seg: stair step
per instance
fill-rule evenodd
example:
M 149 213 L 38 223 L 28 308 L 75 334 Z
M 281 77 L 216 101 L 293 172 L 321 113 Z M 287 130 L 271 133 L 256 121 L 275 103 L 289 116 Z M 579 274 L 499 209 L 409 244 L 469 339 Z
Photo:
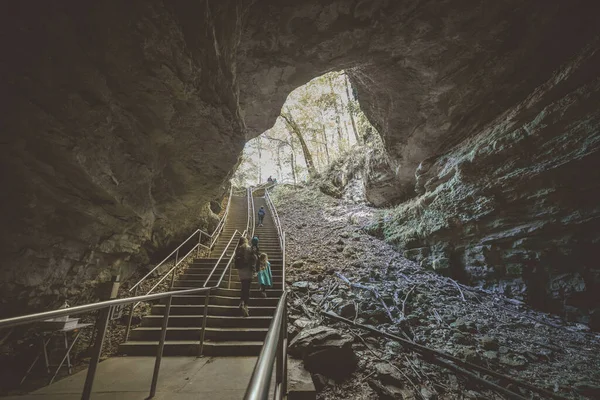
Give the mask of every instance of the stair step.
M 205 301 L 205 296 L 199 295 L 184 295 L 180 296 L 174 296 L 172 300 L 172 305 L 183 304 L 194 304 L 203 305 Z M 238 306 L 240 301 L 239 298 L 239 291 L 237 291 L 236 297 L 219 296 L 211 295 L 209 301 L 209 305 L 215 305 Z M 250 302 L 253 306 L 271 306 L 275 307 L 278 303 L 280 297 L 270 297 L 264 298 L 261 296 L 257 297 L 251 297 Z
M 207 316 L 207 326 L 212 327 L 228 327 L 251 328 L 268 328 L 272 318 L 271 316 L 252 316 L 252 305 L 249 307 L 250 317 L 243 317 L 240 310 L 240 316 Z M 170 315 L 168 323 L 168 327 L 201 327 L 203 322 L 203 316 L 199 315 Z M 163 315 L 148 315 L 142 318 L 142 326 L 162 326 Z
M 268 328 L 216 328 L 206 327 L 205 340 L 210 340 L 215 342 L 230 341 L 242 341 L 246 340 L 253 341 L 263 341 L 268 331 Z M 202 329 L 198 327 L 168 327 L 166 337 L 166 341 L 194 341 L 201 339 Z M 135 341 L 158 341 L 160 338 L 162 327 L 140 327 L 132 330 L 130 334 L 130 340 Z
M 201 280 L 206 281 L 210 274 L 208 273 L 188 273 L 186 272 L 178 277 L 179 281 L 196 280 Z M 283 270 L 275 270 L 271 269 L 272 274 L 273 278 L 281 278 L 283 274 Z M 232 276 L 237 277 L 236 271 L 232 272 Z M 212 280 L 215 276 L 215 275 L 220 276 L 215 273 L 211 277 Z
M 204 315 L 204 305 L 172 305 L 170 311 L 170 317 L 176 315 Z M 241 315 L 241 312 L 237 305 L 233 306 L 225 305 L 209 305 L 208 310 L 208 315 L 213 316 L 237 316 Z M 252 314 L 256 316 L 271 316 L 275 313 L 276 306 L 256 306 L 252 305 L 251 310 Z M 160 316 L 164 315 L 165 304 L 159 304 L 153 306 L 151 310 L 151 314 Z
M 198 281 L 188 280 L 176 281 L 174 287 L 181 290 L 188 289 L 200 288 L 204 286 L 205 282 L 204 280 Z M 235 279 L 232 278 L 231 285 L 230 289 L 234 289 L 241 290 L 241 283 Z M 219 278 L 215 279 L 211 278 L 206 287 L 210 287 L 217 284 Z M 255 279 L 251 284 L 251 289 L 259 289 L 260 287 L 258 283 Z M 279 289 L 282 287 L 282 283 L 276 281 L 272 283 L 274 289 Z M 226 276 L 221 283 L 221 287 L 228 286 L 228 280 Z
M 208 356 L 254 356 L 259 354 L 263 344 L 263 341 L 241 341 L 217 342 L 205 341 L 203 348 L 203 355 Z M 197 356 L 199 352 L 199 341 L 165 341 L 163 355 L 168 356 Z M 141 356 L 155 356 L 159 342 L 157 341 L 129 341 L 119 346 L 119 352 L 123 354 Z

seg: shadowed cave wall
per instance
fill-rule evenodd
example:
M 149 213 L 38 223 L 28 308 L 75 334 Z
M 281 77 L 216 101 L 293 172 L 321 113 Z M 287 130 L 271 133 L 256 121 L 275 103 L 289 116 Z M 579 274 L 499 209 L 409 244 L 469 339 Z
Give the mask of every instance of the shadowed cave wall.
M 558 2 L 410 1 L 164 1 L 86 3 L 70 1 L 52 4 L 27 1 L 2 6 L 2 117 L 2 267 L 0 271 L 4 315 L 11 312 L 16 304 L 35 308 L 64 297 L 93 297 L 92 287 L 119 269 L 125 276 L 199 226 L 209 227 L 216 221 L 206 204 L 222 195 L 245 142 L 272 126 L 289 91 L 316 76 L 335 69 L 347 69 L 364 111 L 382 135 L 390 161 L 382 164 L 387 185 L 395 199 L 408 200 L 436 190 L 450 175 L 439 171 L 459 170 L 473 182 L 469 193 L 460 185 L 436 193 L 442 216 L 451 210 L 465 229 L 448 229 L 409 210 L 385 221 L 383 229 L 416 224 L 410 233 L 418 242 L 397 238 L 398 249 L 432 249 L 440 243 L 453 250 L 429 260 L 447 258 L 450 265 L 465 266 L 461 259 L 476 246 L 487 246 L 477 238 L 491 234 L 499 222 L 482 223 L 474 209 L 487 201 L 483 186 L 499 193 L 516 173 L 528 168 L 539 172 L 539 196 L 553 210 L 582 213 L 562 230 L 581 235 L 586 243 L 595 243 L 589 233 L 597 232 L 596 187 L 582 177 L 588 202 L 575 203 L 542 195 L 549 181 L 554 186 L 574 185 L 572 174 L 592 173 L 597 157 L 597 110 L 587 105 L 597 100 L 598 30 L 594 17 L 597 6 L 591 1 Z M 499 223 L 516 230 L 522 218 L 533 219 L 529 209 L 512 198 L 531 189 L 523 179 L 524 192 L 510 184 L 515 193 L 496 202 L 489 215 L 518 210 L 519 217 Z M 536 132 L 524 128 L 546 107 L 553 107 L 552 118 L 535 122 L 538 140 L 517 140 L 518 132 Z M 536 164 L 534 155 L 541 145 L 550 156 Z M 485 157 L 485 168 L 459 161 Z M 576 242 L 564 237 L 562 248 L 575 252 Z M 533 231 L 527 237 L 506 236 L 507 244 L 538 234 Z M 522 241 L 516 246 L 526 250 L 541 245 Z M 469 210 L 464 218 L 455 213 L 457 204 Z M 590 136 L 584 152 L 578 138 Z M 533 269 L 543 261 L 527 259 Z M 489 153 L 474 151 L 485 143 Z M 421 202 L 421 211 L 436 204 Z M 592 227 L 582 232 L 579 221 Z M 550 140 L 565 133 L 562 141 Z

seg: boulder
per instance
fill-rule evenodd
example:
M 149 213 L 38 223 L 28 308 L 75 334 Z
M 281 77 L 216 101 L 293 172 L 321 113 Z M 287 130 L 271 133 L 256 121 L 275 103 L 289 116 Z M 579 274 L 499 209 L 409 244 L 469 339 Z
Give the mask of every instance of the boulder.
M 344 379 L 356 370 L 358 360 L 351 346 L 353 339 L 351 336 L 343 334 L 335 329 L 323 326 L 313 328 L 305 328 L 290 342 L 288 350 L 289 354 L 294 357 L 303 359 L 305 368 L 312 373 L 317 373 L 338 380 Z
M 349 302 L 342 305 L 338 308 L 338 314 L 343 317 L 346 318 L 354 318 L 356 314 L 356 306 L 353 302 Z
M 480 344 L 483 349 L 488 350 L 497 350 L 499 349 L 499 345 L 497 340 L 493 338 L 488 336 L 483 336 L 479 341 Z

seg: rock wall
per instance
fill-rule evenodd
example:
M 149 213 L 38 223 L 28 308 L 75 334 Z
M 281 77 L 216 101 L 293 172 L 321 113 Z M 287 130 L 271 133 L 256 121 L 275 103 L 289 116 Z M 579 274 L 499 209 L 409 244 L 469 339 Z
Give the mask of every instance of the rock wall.
M 273 124 L 289 91 L 315 77 L 331 70 L 348 69 L 365 112 L 381 133 L 390 161 L 384 169 L 398 199 L 414 197 L 415 170 L 422 160 L 433 157 L 478 134 L 501 114 L 523 101 L 534 89 L 548 80 L 559 66 L 575 58 L 598 32 L 596 17 L 598 5 L 589 1 L 554 2 L 508 0 L 494 3 L 472 0 L 372 0 L 248 0 L 176 2 L 156 0 L 119 2 L 35 2 L 30 0 L 2 4 L 0 71 L 2 85 L 1 146 L 2 194 L 0 287 L 4 306 L 0 314 L 19 312 L 14 304 L 43 305 L 64 296 L 87 296 L 89 284 L 103 279 L 115 270 L 129 271 L 158 251 L 164 251 L 199 225 L 204 227 L 214 220 L 206 203 L 221 195 L 246 140 L 261 133 Z M 567 114 L 563 123 L 578 121 Z
M 212 229 L 216 216 L 209 211 L 208 202 L 221 195 L 245 141 L 234 86 L 234 51 L 241 24 L 235 8 L 210 10 L 200 1 L 194 8 L 154 1 L 112 2 L 21 2 L 3 3 L 1 69 L 3 102 L 0 166 L 2 173 L 1 255 L 0 286 L 2 297 L 1 315 L 23 312 L 23 307 L 46 307 L 66 297 L 79 302 L 96 297 L 93 288 L 119 270 L 125 279 L 134 268 L 145 267 L 150 255 L 167 251 L 198 227 Z
M 379 230 L 409 258 L 420 262 L 423 266 L 523 299 L 545 310 L 564 313 L 569 319 L 592 323 L 597 329 L 600 321 L 600 269 L 597 259 L 600 240 L 600 79 L 595 71 L 600 71 L 600 43 L 594 42 L 556 72 L 525 99 L 495 119 L 478 134 L 437 157 L 424 161 L 416 172 L 419 196 L 386 213 L 372 229 Z

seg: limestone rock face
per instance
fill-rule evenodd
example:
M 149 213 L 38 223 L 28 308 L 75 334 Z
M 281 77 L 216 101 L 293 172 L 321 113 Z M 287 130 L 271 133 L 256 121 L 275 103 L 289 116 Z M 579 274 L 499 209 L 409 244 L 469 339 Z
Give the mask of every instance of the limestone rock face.
M 147 266 L 148 254 L 168 251 L 197 228 L 213 229 L 216 218 L 207 203 L 226 192 L 225 184 L 245 142 L 233 82 L 234 37 L 242 25 L 228 9 L 229 26 L 222 25 L 200 5 L 197 10 L 183 10 L 156 2 L 65 3 L 16 2 L 1 13 L 11 21 L 2 21 L 2 95 L 2 142 L 0 159 L 2 174 L 1 254 L 0 285 L 5 315 L 24 311 L 15 305 L 47 307 L 62 296 L 77 301 L 95 297 L 92 287 L 119 271 L 125 279 L 133 269 Z M 186 22 L 192 18 L 203 27 L 189 39 Z
M 420 195 L 383 216 L 379 226 L 386 238 L 405 251 L 404 255 L 419 262 L 426 267 L 434 269 L 443 261 L 455 276 L 528 301 L 544 309 L 562 312 L 569 318 L 589 322 L 587 312 L 599 308 L 600 269 L 596 258 L 600 239 L 600 120 L 600 79 L 590 72 L 600 70 L 599 46 L 595 43 L 565 65 L 521 102 L 510 108 L 475 135 L 439 156 L 417 171 Z
M 595 115 L 583 105 L 595 102 L 595 70 L 554 74 L 558 67 L 574 60 L 587 49 L 581 68 L 595 67 L 596 4 L 583 0 L 552 4 L 514 0 L 493 2 L 418 0 L 402 1 L 328 0 L 249 0 L 178 2 L 150 0 L 126 2 L 13 2 L 2 5 L 0 71 L 2 100 L 0 161 L 2 172 L 1 256 L 0 285 L 5 314 L 18 312 L 14 305 L 46 306 L 62 297 L 87 297 L 91 286 L 117 270 L 124 272 L 143 266 L 148 257 L 167 250 L 197 227 L 209 228 L 214 219 L 207 204 L 222 195 L 246 140 L 271 127 L 288 93 L 314 77 L 332 70 L 347 69 L 364 111 L 382 135 L 389 158 L 381 182 L 392 182 L 394 202 L 415 196 L 415 185 L 427 198 L 464 206 L 469 217 L 461 224 L 471 227 L 453 242 L 471 243 L 470 235 L 478 235 L 458 258 L 494 260 L 496 241 L 506 247 L 514 239 L 525 240 L 512 251 L 515 258 L 529 260 L 545 242 L 535 233 L 545 229 L 544 216 L 560 222 L 553 240 L 566 244 L 557 246 L 583 256 L 574 243 L 587 243 L 578 232 L 593 228 L 594 188 Z M 510 213 L 547 202 L 548 206 L 532 210 L 545 215 L 522 222 Z M 568 201 L 554 194 L 566 191 L 573 184 L 580 195 Z M 493 209 L 505 223 L 478 222 Z M 432 238 L 444 228 L 441 221 L 422 233 Z M 442 186 L 463 179 L 461 184 L 442 195 Z M 584 145 L 578 133 L 583 130 L 592 136 Z M 420 170 L 417 182 L 414 171 L 426 159 L 431 161 Z M 385 205 L 388 194 L 372 197 Z M 535 160 L 536 151 L 549 155 Z M 532 234 L 510 235 L 507 230 Z M 587 286 L 587 272 L 579 273 Z M 481 267 L 468 260 L 473 271 Z

